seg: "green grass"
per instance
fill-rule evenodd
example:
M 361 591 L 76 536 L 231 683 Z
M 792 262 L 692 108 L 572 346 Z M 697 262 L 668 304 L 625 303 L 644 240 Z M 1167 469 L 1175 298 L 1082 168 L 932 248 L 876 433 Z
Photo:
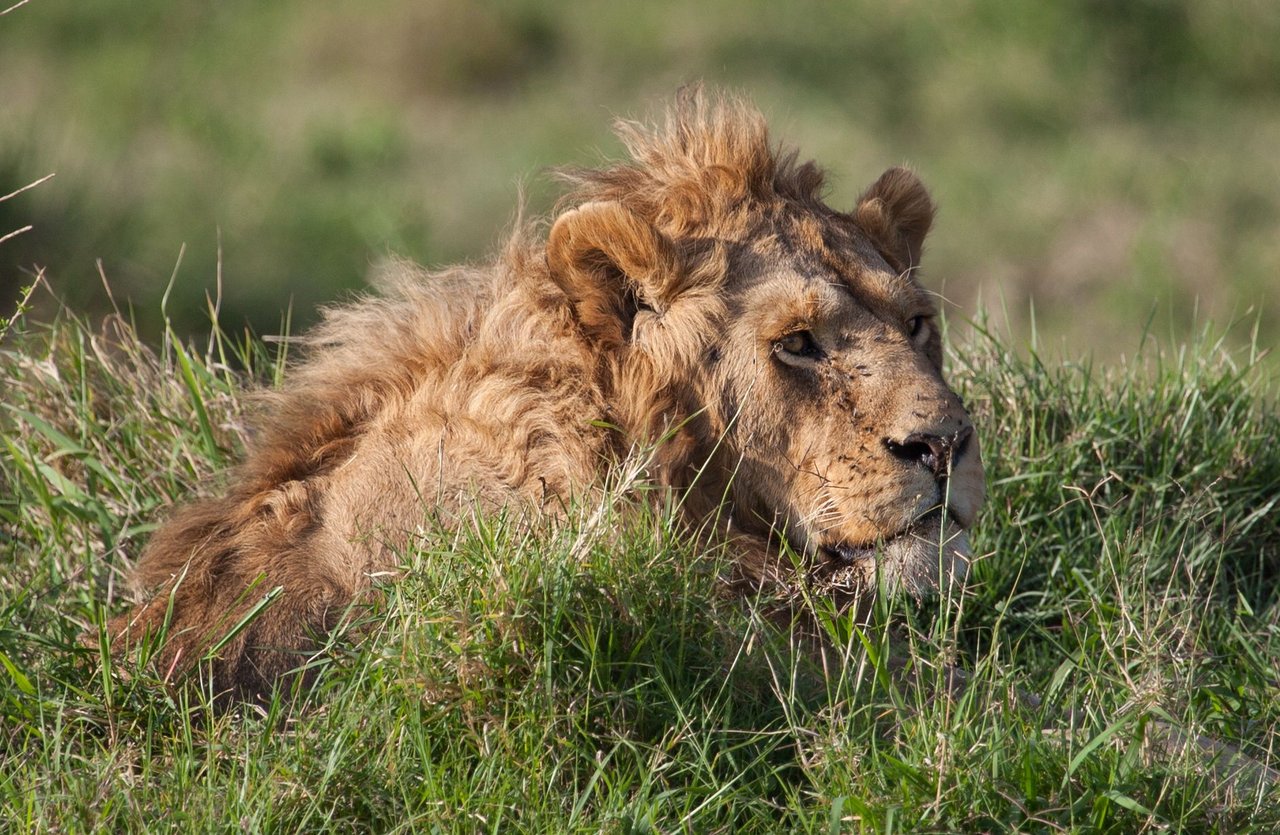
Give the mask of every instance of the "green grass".
M 0 828 L 15 832 L 152 830 L 649 832 L 1275 831 L 1280 825 L 1277 797 L 1217 780 L 1202 749 L 1153 751 L 1143 740 L 1171 728 L 1233 745 L 1258 762 L 1275 763 L 1280 719 L 1277 679 L 1280 548 L 1280 421 L 1248 355 L 1228 354 L 1211 340 L 1107 370 L 1022 359 L 989 336 L 965 345 L 951 361 L 953 379 L 974 412 L 989 469 L 991 497 L 973 541 L 982 557 L 964 594 L 920 605 L 886 600 L 865 630 L 824 616 L 829 652 L 824 670 L 814 646 L 764 624 L 755 605 L 723 598 L 716 578 L 724 556 L 697 552 L 665 517 L 619 501 L 574 512 L 569 522 L 533 530 L 486 516 L 455 532 L 431 528 L 402 557 L 408 573 L 323 653 L 321 686 L 303 708 L 216 714 L 198 690 L 167 691 L 141 658 L 110 662 L 77 640 L 123 606 L 122 574 L 167 506 L 216 486 L 243 443 L 247 381 L 275 382 L 283 370 L 276 348 L 220 333 L 201 346 L 171 340 L 152 352 L 119 319 L 98 330 L 64 314 L 49 325 L 18 317 L 0 342 L 0 549 Z M 970 685 L 954 699 L 939 697 L 947 663 L 969 671 Z

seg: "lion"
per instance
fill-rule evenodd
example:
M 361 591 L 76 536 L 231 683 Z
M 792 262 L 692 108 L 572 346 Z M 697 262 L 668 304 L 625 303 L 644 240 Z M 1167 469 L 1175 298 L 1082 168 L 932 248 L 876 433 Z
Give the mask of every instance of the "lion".
M 197 500 L 176 511 L 145 546 L 131 578 L 143 601 L 107 625 L 114 649 L 167 629 L 156 661 L 167 676 L 202 667 L 219 694 L 258 699 L 289 679 L 380 575 L 395 574 L 398 557 L 429 514 L 447 515 L 477 506 L 547 516 L 602 490 L 610 472 L 645 449 L 646 495 L 666 495 L 691 533 L 727 550 L 733 568 L 725 587 L 742 592 L 776 586 L 819 588 L 848 610 L 888 584 L 919 595 L 964 575 L 971 558 L 968 534 L 985 497 L 979 445 L 964 405 L 944 380 L 937 303 L 918 280 L 921 257 L 936 205 L 915 173 L 889 168 L 844 212 L 823 203 L 821 169 L 771 144 L 764 119 L 749 102 L 696 89 L 682 92 L 656 127 L 622 119 L 614 126 L 630 158 L 600 167 L 561 170 L 568 191 L 549 222 L 520 223 L 504 250 L 488 264 L 431 272 L 404 262 L 389 271 L 377 295 L 326 311 L 282 389 L 266 393 L 249 450 L 223 494 Z

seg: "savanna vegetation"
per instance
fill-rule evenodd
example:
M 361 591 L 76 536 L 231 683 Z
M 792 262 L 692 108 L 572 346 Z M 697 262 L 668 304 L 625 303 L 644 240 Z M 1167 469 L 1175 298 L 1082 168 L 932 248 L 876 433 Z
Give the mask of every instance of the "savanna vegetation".
M 992 495 L 974 538 L 978 559 L 967 590 L 922 604 L 888 598 L 867 627 L 824 616 L 827 660 L 719 589 L 723 555 L 695 551 L 665 515 L 641 512 L 623 498 L 572 510 L 568 524 L 530 530 L 487 515 L 454 532 L 435 528 L 424 505 L 424 536 L 402 555 L 407 577 L 312 663 L 324 668 L 319 689 L 304 701 L 219 714 L 199 688 L 168 690 L 143 653 L 114 663 L 101 647 L 103 617 L 122 608 L 125 571 L 167 505 L 213 486 L 241 447 L 247 378 L 272 386 L 282 374 L 280 349 L 215 335 L 199 347 L 174 338 L 148 349 L 120 319 L 100 331 L 65 315 L 49 325 L 17 320 L 0 352 L 3 448 L 0 452 L 0 665 L 0 800 L 11 831 L 149 830 L 159 821 L 178 829 L 466 831 L 1177 831 L 1270 832 L 1280 825 L 1280 808 L 1266 781 L 1280 727 L 1277 685 L 1280 425 L 1250 358 L 1206 341 L 1114 371 L 1018 360 L 994 340 L 979 338 L 952 357 L 953 377 L 982 427 Z M 968 672 L 968 687 L 946 699 L 948 666 Z

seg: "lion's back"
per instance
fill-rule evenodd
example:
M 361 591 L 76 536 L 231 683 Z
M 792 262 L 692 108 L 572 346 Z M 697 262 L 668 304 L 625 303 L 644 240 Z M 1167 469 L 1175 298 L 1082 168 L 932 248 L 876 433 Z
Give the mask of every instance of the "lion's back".
M 303 480 L 324 506 L 320 525 L 337 542 L 395 541 L 396 535 L 420 526 L 426 513 L 447 513 L 472 504 L 543 503 L 549 496 L 564 500 L 598 480 L 608 437 L 599 424 L 609 411 L 593 381 L 596 358 L 537 271 L 537 259 L 510 253 L 491 267 L 458 269 L 437 275 L 407 264 L 383 281 L 383 295 L 332 311 L 315 334 L 311 359 L 299 369 L 294 384 L 272 399 L 263 447 L 248 458 L 264 488 Z

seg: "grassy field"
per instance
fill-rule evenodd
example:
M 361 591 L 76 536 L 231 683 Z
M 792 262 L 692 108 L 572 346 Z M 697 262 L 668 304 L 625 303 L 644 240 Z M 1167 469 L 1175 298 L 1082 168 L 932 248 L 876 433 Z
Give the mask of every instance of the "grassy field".
M 682 84 L 695 79 L 745 92 L 766 112 L 779 138 L 830 168 L 832 205 L 847 205 L 890 164 L 914 163 L 943 208 L 926 263 L 930 282 L 967 316 L 980 307 L 1009 322 L 1017 347 L 1029 337 L 1034 308 L 1041 354 L 1132 356 L 1147 318 L 1166 345 L 1184 342 L 1201 322 L 1261 318 L 1260 345 L 1276 347 L 1280 326 L 1280 26 L 1272 0 L 1066 0 L 1054 4 L 982 0 L 778 4 L 761 0 L 621 3 L 533 0 L 377 0 L 359 4 L 133 1 L 126 8 L 61 0 L 33 0 L 0 20 L 0 195 L 56 171 L 56 178 L 0 207 L 0 236 L 31 224 L 32 230 L 0 245 L 0 314 L 39 264 L 58 295 L 86 314 L 110 310 L 97 260 L 122 305 L 132 299 L 142 336 L 154 342 L 163 331 L 159 300 L 176 273 L 166 312 L 180 334 L 207 331 L 205 296 L 221 281 L 223 322 L 278 334 L 281 310 L 291 304 L 298 325 L 312 320 L 315 306 L 361 285 L 372 264 L 393 251 L 434 265 L 478 257 L 497 242 L 515 210 L 521 182 L 533 212 L 548 209 L 556 196 L 542 170 L 620 153 L 608 125 L 615 115 L 646 116 Z
M 1280 567 L 1280 422 L 1248 354 L 1228 353 L 1207 337 L 1176 355 L 1149 354 L 1106 371 L 1017 359 L 996 339 L 975 336 L 950 359 L 953 379 L 974 412 L 990 473 L 990 500 L 974 538 L 980 558 L 965 593 L 922 605 L 886 600 L 864 630 L 838 618 L 822 620 L 832 654 L 824 668 L 813 648 L 762 622 L 753 603 L 723 599 L 716 583 L 722 555 L 694 552 L 667 520 L 618 501 L 578 510 L 567 523 L 530 531 L 484 516 L 462 531 L 431 530 L 402 558 L 408 575 L 321 657 L 322 680 L 307 709 L 213 714 L 199 691 L 167 691 L 141 658 L 113 664 L 76 641 L 123 607 L 122 574 L 168 505 L 217 486 L 219 472 L 241 449 L 247 382 L 274 383 L 283 371 L 277 349 L 221 335 L 197 345 L 170 338 L 154 351 L 118 320 L 99 330 L 64 314 L 49 325 L 18 317 L 0 342 L 0 560 L 0 829 L 11 831 L 292 831 L 765 832 L 1142 831 L 1275 832 L 1280 823 L 1278 798 L 1243 776 L 1223 779 L 1233 753 L 1213 762 L 1214 746 L 1230 745 L 1257 765 L 1278 762 L 1280 606 L 1275 578 Z M 940 698 L 948 664 L 967 671 L 971 683 L 955 698 Z M 1203 735 L 1202 745 L 1172 745 L 1181 735 Z

